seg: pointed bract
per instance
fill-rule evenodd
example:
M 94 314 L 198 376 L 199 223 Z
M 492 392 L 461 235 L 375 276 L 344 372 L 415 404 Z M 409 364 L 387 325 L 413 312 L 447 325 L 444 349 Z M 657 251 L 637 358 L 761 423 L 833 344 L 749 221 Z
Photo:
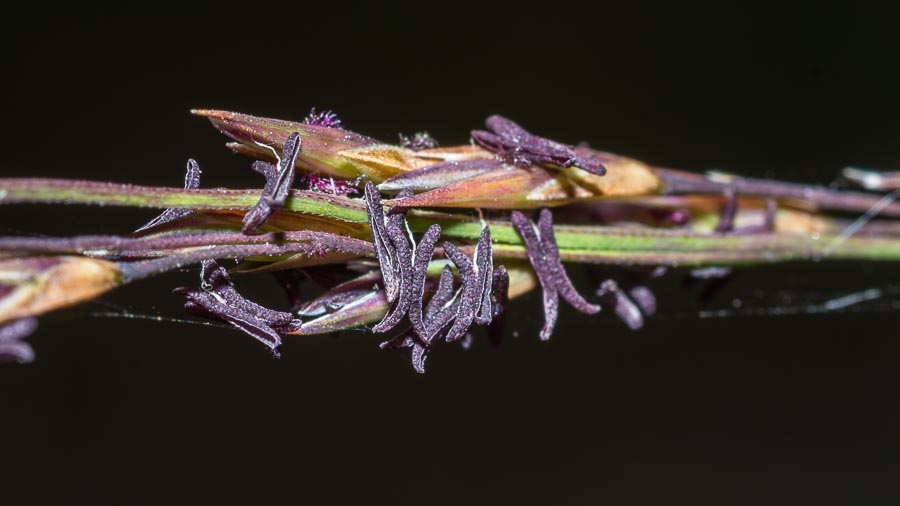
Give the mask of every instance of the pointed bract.
M 467 180 L 494 170 L 504 166 L 502 161 L 491 159 L 482 160 L 465 160 L 444 162 L 399 174 L 384 181 L 378 185 L 379 189 L 385 191 L 394 191 L 406 189 L 419 192 L 441 188 Z
M 121 282 L 123 276 L 118 266 L 112 262 L 87 257 L 58 255 L 60 256 L 40 256 L 0 258 L 0 324 L 11 321 L 38 315 L 93 299 L 114 288 Z
M 408 149 L 389 145 L 373 145 L 350 150 L 341 151 L 339 155 L 352 164 L 360 176 L 376 182 L 380 182 L 404 172 L 417 169 L 428 164 L 425 160 L 420 159 L 416 152 Z
M 561 205 L 572 201 L 577 192 L 563 175 L 539 167 L 523 168 L 502 164 L 495 169 L 486 171 L 477 170 L 468 178 L 459 180 L 401 201 L 397 200 L 388 201 L 388 205 L 400 207 L 432 207 L 510 209 L 530 208 L 548 205 Z M 480 161 L 473 164 L 477 167 L 483 165 Z
M 338 154 L 342 151 L 378 144 L 377 140 L 345 130 L 301 123 L 253 116 L 225 111 L 209 110 L 193 110 L 192 114 L 207 117 L 218 130 L 239 143 L 238 151 L 264 160 L 275 161 L 274 153 L 262 146 L 269 146 L 276 150 L 281 150 L 289 135 L 298 131 L 303 138 L 304 149 L 297 161 L 299 167 L 307 171 L 322 173 L 349 179 L 361 175 L 356 166 L 349 160 Z
M 358 299 L 377 290 L 376 286 L 381 280 L 380 272 L 374 271 L 362 275 L 334 287 L 312 300 L 298 304 L 295 312 L 299 317 L 316 317 L 333 312 Z
M 342 301 L 342 305 L 338 309 L 302 323 L 296 330 L 286 331 L 285 334 L 302 335 L 324 334 L 356 328 L 374 323 L 382 319 L 389 308 L 384 292 L 380 290 L 373 290 L 367 293 L 361 292 L 355 299 Z

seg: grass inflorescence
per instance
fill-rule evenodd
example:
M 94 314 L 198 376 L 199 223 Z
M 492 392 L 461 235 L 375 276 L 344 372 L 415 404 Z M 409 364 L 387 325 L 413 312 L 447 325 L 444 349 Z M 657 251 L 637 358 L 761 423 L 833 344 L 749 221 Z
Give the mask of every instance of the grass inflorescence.
M 414 370 L 424 372 L 425 360 L 439 341 L 470 345 L 481 325 L 493 344 L 499 344 L 511 299 L 538 288 L 542 291 L 545 322 L 539 338 L 551 338 L 561 298 L 578 311 L 593 315 L 606 307 L 632 329 L 640 328 L 658 307 L 654 294 L 643 282 L 624 287 L 609 279 L 587 295 L 581 294 L 566 272 L 565 263 L 601 264 L 625 270 L 652 267 L 656 273 L 673 266 L 697 268 L 697 276 L 773 262 L 842 259 L 900 261 L 900 212 L 896 174 L 847 168 L 845 178 L 869 191 L 838 190 L 717 173 L 697 174 L 649 166 L 637 160 L 541 137 L 500 116 L 489 117 L 484 130 L 472 130 L 470 145 L 442 147 L 426 132 L 403 137 L 393 145 L 348 130 L 332 111 L 312 112 L 300 123 L 211 110 L 196 110 L 227 137 L 231 150 L 253 157 L 252 169 L 266 178 L 262 190 L 203 189 L 198 162 L 189 161 L 183 189 L 75 180 L 30 178 L 0 179 L 0 204 L 107 205 L 163 209 L 162 214 L 124 236 L 0 237 L 0 358 L 28 362 L 35 356 L 24 337 L 34 331 L 38 315 L 93 299 L 121 285 L 195 264 L 202 266 L 196 286 L 176 288 L 190 314 L 221 321 L 251 336 L 279 357 L 283 338 L 361 328 L 394 335 L 380 344 L 386 350 L 410 350 Z M 271 272 L 282 282 L 293 305 L 289 311 L 269 309 L 247 299 L 233 286 L 232 275 Z M 296 290 L 300 276 L 325 286 L 325 293 L 307 300 Z M 220 260 L 235 259 L 228 270 Z

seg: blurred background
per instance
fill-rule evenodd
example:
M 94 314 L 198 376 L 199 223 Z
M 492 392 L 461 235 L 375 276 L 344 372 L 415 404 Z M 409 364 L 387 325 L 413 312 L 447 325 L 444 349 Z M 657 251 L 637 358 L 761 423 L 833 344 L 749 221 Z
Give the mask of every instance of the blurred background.
M 378 336 L 360 332 L 288 340 L 278 362 L 248 337 L 223 328 L 93 316 L 102 311 L 183 317 L 182 302 L 170 289 L 196 283 L 196 272 L 176 273 L 124 288 L 95 303 L 45 317 L 31 340 L 39 357 L 31 366 L 0 366 L 0 497 L 17 503 L 161 504 L 303 502 L 346 504 L 723 504 L 895 504 L 900 497 L 897 426 L 900 422 L 900 314 L 878 301 L 847 313 L 808 315 L 805 306 L 869 288 L 896 289 L 900 265 L 849 262 L 765 267 L 742 271 L 705 301 L 702 285 L 686 286 L 677 271 L 654 283 L 661 314 L 635 333 L 607 314 L 589 318 L 565 306 L 552 341 L 538 342 L 541 313 L 537 294 L 515 302 L 507 342 L 497 351 L 480 339 L 472 351 L 444 345 L 429 358 L 429 374 L 417 376 L 405 355 L 380 352 Z M 464 143 L 489 114 L 502 113 L 540 135 L 636 157 L 652 164 L 695 170 L 720 169 L 744 175 L 829 185 L 845 165 L 897 170 L 900 100 L 899 41 L 893 16 L 856 7 L 690 9 L 666 2 L 584 7 L 551 4 L 493 10 L 482 3 L 353 6 L 337 2 L 329 6 L 295 3 L 286 10 L 259 3 L 235 10 L 157 9 L 48 8 L 37 3 L 0 19 L 2 176 L 50 176 L 181 186 L 187 157 L 200 161 L 203 186 L 259 187 L 261 180 L 205 121 L 188 115 L 191 108 L 219 108 L 300 121 L 312 106 L 338 111 L 346 127 L 387 141 L 424 129 L 446 144 Z M 0 206 L 0 234 L 127 233 L 153 216 L 156 211 Z M 798 308 L 800 315 L 699 318 L 699 311 L 731 307 L 737 297 L 757 309 Z M 242 285 L 271 305 L 284 305 L 278 285 L 265 278 Z M 603 275 L 580 270 L 580 285 L 588 294 Z

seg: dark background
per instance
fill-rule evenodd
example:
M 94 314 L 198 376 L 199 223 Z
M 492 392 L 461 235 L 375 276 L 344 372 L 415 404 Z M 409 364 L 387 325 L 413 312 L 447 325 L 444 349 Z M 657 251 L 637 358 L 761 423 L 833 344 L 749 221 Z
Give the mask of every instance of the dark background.
M 900 407 L 899 313 L 870 310 L 845 314 L 698 319 L 698 287 L 684 288 L 676 272 L 657 282 L 662 315 L 634 334 L 609 316 L 587 317 L 565 307 L 553 340 L 539 343 L 540 308 L 534 296 L 514 303 L 518 334 L 497 352 L 481 341 L 469 353 L 447 345 L 432 355 L 426 376 L 415 375 L 404 356 L 379 351 L 376 336 L 361 333 L 287 340 L 282 361 L 274 361 L 253 340 L 222 328 L 88 316 L 109 308 L 94 303 L 43 318 L 33 342 L 37 363 L 0 367 L 0 498 L 34 503 L 175 504 L 339 503 L 508 504 L 895 504 L 900 497 Z M 72 177 L 180 186 L 186 158 L 195 157 L 203 167 L 203 186 L 259 186 L 260 179 L 205 121 L 187 114 L 194 107 L 220 108 L 300 120 L 312 106 L 337 110 L 349 128 L 383 139 L 425 129 L 447 144 L 463 143 L 488 114 L 503 113 L 538 133 L 688 170 L 719 168 L 742 174 L 827 184 L 848 164 L 897 169 L 900 77 L 895 17 L 857 7 L 687 9 L 679 4 L 577 7 L 554 2 L 536 8 L 437 3 L 405 7 L 297 2 L 288 10 L 261 3 L 204 10 L 113 11 L 83 6 L 5 15 L 2 21 L 2 175 Z M 889 288 L 900 272 L 895 264 L 825 263 L 759 268 L 740 273 L 707 304 L 718 308 L 762 290 L 755 307 L 800 304 L 871 287 Z M 126 233 L 156 213 L 116 209 L 0 207 L 2 233 Z M 196 273 L 187 271 L 125 288 L 103 299 L 138 313 L 179 317 L 181 302 L 169 289 L 196 281 Z M 266 279 L 256 288 L 270 304 L 284 304 Z

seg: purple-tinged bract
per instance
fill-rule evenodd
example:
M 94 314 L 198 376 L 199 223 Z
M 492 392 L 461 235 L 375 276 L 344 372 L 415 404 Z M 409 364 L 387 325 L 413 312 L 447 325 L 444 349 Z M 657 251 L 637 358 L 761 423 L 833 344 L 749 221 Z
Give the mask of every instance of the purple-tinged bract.
M 300 185 L 303 188 L 314 192 L 345 196 L 353 195 L 360 193 L 357 188 L 358 180 L 335 179 L 334 177 L 325 177 L 315 174 L 306 174 L 301 178 Z
M 475 159 L 469 160 L 447 161 L 401 173 L 385 180 L 377 188 L 388 191 L 408 189 L 414 191 L 425 191 L 444 187 L 470 179 L 503 167 L 503 162 L 495 159 Z

